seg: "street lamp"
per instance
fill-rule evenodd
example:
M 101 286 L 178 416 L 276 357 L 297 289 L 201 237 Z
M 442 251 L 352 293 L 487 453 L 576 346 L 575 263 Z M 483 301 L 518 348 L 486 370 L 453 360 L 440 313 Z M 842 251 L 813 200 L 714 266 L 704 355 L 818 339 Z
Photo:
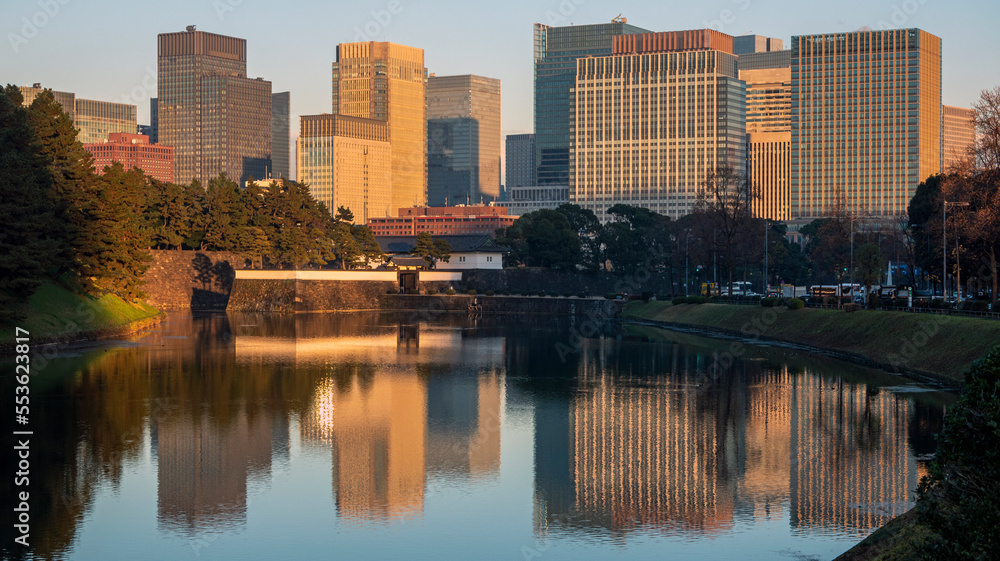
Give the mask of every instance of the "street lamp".
M 946 303 L 947 301 L 947 250 L 946 245 L 947 241 L 946 232 L 947 209 L 949 205 L 954 206 L 969 206 L 969 202 L 949 202 L 944 199 L 942 208 L 943 216 L 943 221 L 942 225 L 943 235 L 943 274 L 942 278 L 943 298 Z

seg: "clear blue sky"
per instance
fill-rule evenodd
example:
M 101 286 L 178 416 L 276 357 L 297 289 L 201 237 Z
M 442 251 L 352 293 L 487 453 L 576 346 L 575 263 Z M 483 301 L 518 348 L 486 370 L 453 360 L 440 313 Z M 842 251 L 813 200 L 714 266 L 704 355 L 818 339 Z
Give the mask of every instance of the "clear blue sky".
M 53 89 L 74 92 L 81 98 L 136 103 L 140 123 L 149 123 L 148 98 L 156 95 L 156 34 L 181 31 L 191 23 L 200 30 L 245 38 L 248 42 L 248 76 L 271 80 L 274 91 L 291 91 L 293 137 L 298 133 L 298 115 L 330 112 L 331 66 L 337 43 L 355 41 L 361 31 L 370 40 L 386 40 L 423 48 L 428 71 L 441 75 L 474 73 L 502 80 L 502 133 L 532 132 L 532 23 L 562 25 L 608 22 L 621 12 L 633 24 L 656 32 L 711 27 L 735 35 L 753 33 L 780 38 L 789 46 L 791 35 L 916 26 L 943 38 L 943 103 L 968 107 L 984 89 L 1000 86 L 1000 3 L 996 0 L 858 0 L 815 2 L 806 0 L 706 0 L 698 3 L 656 0 L 622 0 L 614 3 L 594 0 L 508 0 L 501 2 L 406 0 L 305 1 L 284 3 L 262 0 L 176 0 L 169 3 L 116 0 L 2 0 L 0 7 L 0 81 L 24 86 L 37 82 Z

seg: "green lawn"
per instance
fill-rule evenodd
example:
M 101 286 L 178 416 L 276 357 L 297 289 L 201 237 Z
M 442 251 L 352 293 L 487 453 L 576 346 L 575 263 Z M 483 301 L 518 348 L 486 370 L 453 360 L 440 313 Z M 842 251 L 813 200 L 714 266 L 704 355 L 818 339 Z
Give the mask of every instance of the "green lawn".
M 28 330 L 33 341 L 72 339 L 96 332 L 107 332 L 124 327 L 134 322 L 159 316 L 160 312 L 152 307 L 141 303 L 131 304 L 114 295 L 107 295 L 97 298 L 77 294 L 56 283 L 46 281 L 21 309 L 27 314 L 24 320 L 13 322 L 3 322 L 0 334 L 0 344 L 9 344 L 14 340 L 16 326 Z
M 878 363 L 932 376 L 955 385 L 962 385 L 963 374 L 970 364 L 1000 342 L 1000 321 L 953 316 L 863 310 L 850 313 L 833 309 L 805 309 L 795 310 L 719 304 L 685 304 L 675 306 L 668 302 L 630 302 L 623 315 L 625 319 L 647 320 L 726 331 L 751 337 L 758 336 L 856 355 Z

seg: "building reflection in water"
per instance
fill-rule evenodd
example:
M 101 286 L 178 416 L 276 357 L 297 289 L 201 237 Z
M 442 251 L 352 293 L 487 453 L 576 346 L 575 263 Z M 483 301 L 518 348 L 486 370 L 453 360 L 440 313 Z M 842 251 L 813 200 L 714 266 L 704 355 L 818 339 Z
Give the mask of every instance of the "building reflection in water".
M 235 343 L 237 362 L 280 360 L 324 369 L 299 426 L 302 446 L 329 447 L 332 455 L 332 492 L 339 514 L 346 520 L 388 520 L 418 516 L 423 513 L 424 493 L 428 477 L 463 476 L 498 476 L 500 461 L 500 418 L 502 390 L 498 365 L 503 351 L 503 338 L 470 334 L 467 330 L 416 323 L 387 324 L 369 316 L 296 316 L 277 323 L 242 323 L 244 333 L 237 332 Z M 252 317 L 240 317 L 239 322 L 254 322 Z M 329 333 L 348 333 L 337 337 Z
M 575 378 L 575 391 L 540 396 L 535 409 L 536 531 L 543 534 L 554 528 L 602 528 L 620 533 L 640 528 L 704 534 L 722 533 L 736 522 L 786 518 L 794 528 L 818 527 L 847 534 L 863 534 L 910 508 L 919 478 L 917 464 L 908 447 L 908 433 L 913 414 L 910 396 L 901 396 L 805 370 L 790 373 L 788 367 L 743 360 L 716 377 L 699 376 L 697 367 L 709 358 L 674 346 L 632 355 L 626 347 L 606 342 L 592 344 L 608 348 L 585 350 Z

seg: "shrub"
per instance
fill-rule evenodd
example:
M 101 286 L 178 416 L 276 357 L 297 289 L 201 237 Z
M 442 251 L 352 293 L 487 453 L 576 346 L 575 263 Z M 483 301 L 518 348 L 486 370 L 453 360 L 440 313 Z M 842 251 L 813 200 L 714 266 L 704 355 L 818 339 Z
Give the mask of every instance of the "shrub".
M 445 294 L 450 295 L 455 295 L 458 293 L 452 288 L 450 288 L 445 291 Z
M 938 447 L 927 477 L 922 480 L 918 489 L 918 517 L 938 534 L 930 543 L 922 546 L 930 557 L 938 559 L 993 559 L 1000 548 L 1000 535 L 996 530 L 1000 523 L 1000 471 L 1000 345 L 974 363 L 965 374 L 966 388 L 956 405 L 949 408 L 942 431 L 938 436 Z
M 606 293 L 605 296 L 605 298 L 609 300 L 613 300 L 617 298 L 619 295 L 616 293 Z
M 863 309 L 863 305 L 856 303 L 848 303 L 843 305 L 843 310 L 849 313 L 858 311 Z
M 470 296 L 475 296 L 477 293 L 478 292 L 474 289 L 471 289 L 467 291 Z
M 587 298 L 588 296 L 586 292 L 579 292 L 577 295 L 578 298 Z
M 541 290 L 537 292 L 537 296 L 543 297 L 546 296 L 546 291 L 542 290 Z
M 394 290 L 386 290 L 386 292 L 384 292 L 388 295 L 395 294 L 398 292 Z
M 687 304 L 688 302 L 686 297 L 676 297 L 672 299 L 672 304 L 675 305 Z
M 438 294 L 438 290 L 433 288 L 429 288 L 426 290 L 426 294 L 429 295 L 434 295 Z
M 787 305 L 788 309 L 792 310 L 796 310 L 804 308 L 805 304 L 804 300 L 797 298 L 793 298 L 788 301 Z
M 492 290 L 487 290 L 485 294 L 487 295 L 485 296 L 494 296 L 496 293 Z
M 778 298 L 770 297 L 764 298 L 760 301 L 762 307 L 774 307 L 778 304 L 779 300 Z
M 645 291 L 641 293 L 641 297 L 643 301 L 647 301 L 647 302 L 652 298 L 653 294 L 652 292 Z

